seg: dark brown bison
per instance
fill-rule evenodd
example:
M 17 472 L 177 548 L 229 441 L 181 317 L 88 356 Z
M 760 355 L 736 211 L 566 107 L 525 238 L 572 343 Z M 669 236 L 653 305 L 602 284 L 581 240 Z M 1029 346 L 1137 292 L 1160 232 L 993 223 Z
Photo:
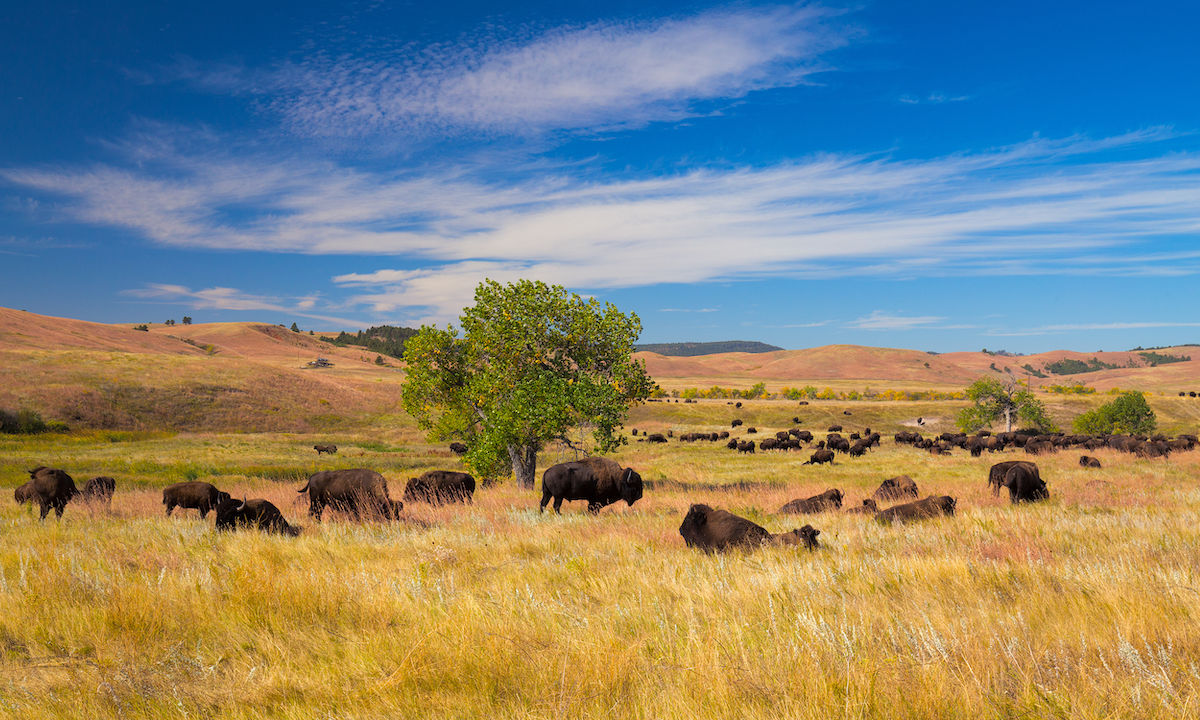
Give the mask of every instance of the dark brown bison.
M 622 468 L 615 461 L 596 457 L 555 465 L 547 469 L 543 475 L 542 484 L 543 493 L 539 511 L 543 511 L 552 498 L 555 512 L 560 514 L 562 501 L 587 500 L 588 512 L 594 514 L 607 505 L 623 500 L 630 506 L 643 496 L 643 482 L 641 476 L 631 468 Z
M 296 492 L 308 493 L 310 502 L 310 515 L 319 523 L 326 506 L 350 513 L 360 521 L 364 515 L 397 519 L 404 503 L 390 499 L 386 480 L 380 473 L 367 469 L 343 469 L 317 472 L 311 476 L 305 486 Z
M 44 519 L 52 508 L 56 515 L 60 519 L 69 501 L 79 494 L 71 476 L 62 470 L 40 466 L 29 471 L 31 480 L 23 486 L 30 502 L 37 503 L 40 509 L 40 519 Z
M 839 425 L 832 425 L 828 428 L 828 432 L 840 432 L 843 430 L 843 426 Z
M 841 491 L 836 489 L 830 489 L 820 494 L 807 498 L 792 500 L 780 508 L 779 513 L 806 514 L 816 513 L 841 508 L 843 495 Z
M 231 499 L 229 494 L 219 490 L 211 483 L 196 481 L 178 483 L 163 489 L 163 503 L 166 508 L 166 515 L 169 517 L 175 507 L 199 509 L 201 518 L 205 518 L 210 510 L 215 510 L 221 501 Z
M 418 477 L 409 479 L 406 485 L 403 498 L 405 502 L 424 502 L 435 505 L 458 502 L 472 502 L 476 483 L 475 478 L 468 473 L 442 470 L 431 470 Z
M 911 498 L 916 499 L 920 493 L 916 483 L 907 474 L 885 479 L 872 496 L 878 500 L 892 501 Z
M 455 454 L 461 456 L 466 454 L 468 450 L 467 445 L 458 441 L 449 443 L 449 450 Z M 635 436 L 637 433 L 636 428 L 633 432 Z
M 1094 457 L 1085 455 L 1080 457 L 1079 463 L 1081 467 L 1094 468 L 1101 468 L 1102 466 L 1099 460 Z
M 97 501 L 103 502 L 111 504 L 112 498 L 115 492 L 115 480 L 107 476 L 100 476 L 89 479 L 85 484 L 82 493 L 83 499 L 88 502 Z
M 861 505 L 844 510 L 845 513 L 852 514 L 867 514 L 872 515 L 878 512 L 879 509 L 875 500 L 871 498 L 868 498 L 863 500 Z
M 34 485 L 32 480 L 18 487 L 14 491 L 14 500 L 19 504 L 36 502 L 36 494 L 34 490 Z
M 756 523 L 723 510 L 715 509 L 703 504 L 693 504 L 678 529 L 688 547 L 695 547 L 710 553 L 739 547 L 749 549 L 767 544 L 802 545 L 811 550 L 818 547 L 817 536 L 821 532 L 808 525 L 790 532 L 774 535 Z
M 1009 470 L 1013 467 L 1018 466 L 1026 466 L 1036 477 L 1040 478 L 1040 474 L 1036 464 L 1029 461 L 1005 461 L 992 465 L 989 471 L 988 484 L 992 489 L 994 495 L 998 495 L 1004 479 Z
M 666 437 L 660 433 L 654 433 L 646 436 L 646 442 L 653 443 L 664 443 L 668 442 Z
M 289 524 L 275 505 L 264 499 L 243 500 L 223 499 L 215 509 L 215 528 L 219 531 L 235 530 L 239 527 L 248 528 L 252 527 L 259 530 L 297 537 L 301 533 L 301 528 Z
M 1015 465 L 1007 471 L 1001 485 L 1009 490 L 1011 503 L 1026 502 L 1033 502 L 1049 498 L 1049 494 L 1046 484 L 1037 473 L 1036 467 L 1032 469 L 1024 465 Z
M 743 425 L 743 420 L 739 419 L 736 419 L 731 422 L 731 427 L 734 428 L 738 427 Z
M 930 496 L 922 500 L 897 505 L 877 513 L 874 517 L 882 523 L 889 524 L 896 522 L 907 522 L 944 515 L 953 516 L 956 505 L 956 500 L 948 496 Z
M 329 444 L 327 445 L 314 445 L 313 449 L 317 451 L 318 455 L 325 454 L 336 454 L 338 449 L 336 445 Z
M 737 445 L 737 451 L 740 453 L 746 453 L 751 454 L 755 453 L 755 441 L 739 441 Z
M 835 456 L 834 452 L 825 448 L 820 448 L 811 454 L 810 459 L 803 464 L 807 465 L 814 464 L 821 464 L 825 463 L 832 464 Z

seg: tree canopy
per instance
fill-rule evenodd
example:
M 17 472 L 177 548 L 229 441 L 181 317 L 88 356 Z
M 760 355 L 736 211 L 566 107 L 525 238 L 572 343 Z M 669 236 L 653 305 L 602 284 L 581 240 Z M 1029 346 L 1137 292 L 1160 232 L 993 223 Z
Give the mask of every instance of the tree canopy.
M 406 344 L 407 375 L 402 396 L 404 407 L 433 440 L 463 439 L 469 448 L 464 459 L 476 473 L 492 477 L 509 464 L 520 485 L 533 487 L 536 454 L 549 440 L 567 441 L 571 428 L 590 428 L 595 451 L 606 454 L 626 440 L 616 433 L 632 404 L 647 398 L 654 385 L 642 364 L 630 357 L 642 326 L 636 314 L 622 314 L 614 305 L 570 293 L 560 286 L 525 280 L 506 285 L 487 279 L 476 288 L 474 305 L 465 309 L 460 319 L 461 328 L 424 326 Z
M 1131 391 L 1124 393 L 1112 401 L 1078 416 L 1074 422 L 1076 432 L 1090 434 L 1150 434 L 1156 429 L 1156 417 L 1141 392 Z
M 1019 420 L 1022 424 L 1046 431 L 1052 430 L 1055 426 L 1046 413 L 1045 407 L 1027 386 L 1014 380 L 1005 383 L 993 377 L 983 377 L 971 384 L 965 391 L 972 405 L 961 410 L 957 423 L 964 432 L 973 432 L 989 426 L 994 422 L 1004 420 L 1006 431 L 1011 431 L 1014 420 Z

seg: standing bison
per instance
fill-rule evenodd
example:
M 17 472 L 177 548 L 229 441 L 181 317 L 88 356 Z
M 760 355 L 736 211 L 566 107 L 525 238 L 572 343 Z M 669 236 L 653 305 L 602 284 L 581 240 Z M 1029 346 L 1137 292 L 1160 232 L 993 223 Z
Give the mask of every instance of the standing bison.
M 540 513 L 553 498 L 555 512 L 560 513 L 562 501 L 583 500 L 588 501 L 588 513 L 596 514 L 601 508 L 622 499 L 630 506 L 643 496 L 643 482 L 641 476 L 631 468 L 622 468 L 614 461 L 604 458 L 586 458 L 580 461 L 562 463 L 548 468 L 543 475 L 542 484 L 543 495 L 540 504 Z
M 818 548 L 817 536 L 820 531 L 808 525 L 793 531 L 776 535 L 749 520 L 720 509 L 715 509 L 703 504 L 693 504 L 678 530 L 688 546 L 701 549 L 708 553 L 720 552 L 737 547 L 749 549 L 766 544 L 802 545 L 811 550 Z
M 202 518 L 206 518 L 209 511 L 216 509 L 220 502 L 230 499 L 230 495 L 217 489 L 214 485 L 204 482 L 193 481 L 179 483 L 169 486 L 163 490 L 163 503 L 166 508 L 166 514 L 169 518 L 175 507 L 198 509 Z
M 1011 468 L 1019 466 L 1025 467 L 1029 471 L 1036 477 L 1040 478 L 1038 467 L 1035 463 L 1028 461 L 1005 461 L 992 465 L 989 471 L 988 486 L 992 488 L 994 495 L 998 495 L 1006 475 Z
M 14 493 L 14 497 L 23 491 L 29 502 L 38 504 L 40 509 L 40 519 L 44 520 L 51 509 L 55 510 L 56 516 L 60 519 L 68 502 L 79 493 L 70 475 L 63 470 L 40 466 L 29 471 L 31 480 Z
M 98 501 L 110 504 L 115 491 L 115 481 L 112 477 L 104 476 L 99 476 L 89 479 L 85 484 L 82 493 L 83 498 L 87 502 Z
M 440 470 L 431 470 L 418 477 L 409 479 L 406 485 L 403 498 L 405 502 L 424 502 L 437 505 L 462 501 L 468 503 L 472 502 L 476 482 L 473 476 L 464 472 Z
M 1040 477 L 1037 472 L 1036 466 L 1031 469 L 1024 464 L 1014 466 L 1008 470 L 1000 485 L 1010 491 L 1010 500 L 1013 504 L 1020 502 L 1033 502 L 1049 498 L 1049 494 L 1046 484 Z
M 317 451 L 318 455 L 325 454 L 336 454 L 338 449 L 336 445 L 329 444 L 327 445 L 314 445 L 313 449 Z
M 308 493 L 310 502 L 310 515 L 319 523 L 326 507 L 351 513 L 357 520 L 361 520 L 364 514 L 381 516 L 390 519 L 397 519 L 404 504 L 400 501 L 391 501 L 385 478 L 377 472 L 367 469 L 343 469 L 317 472 L 311 476 L 305 486 L 296 492 Z
M 835 456 L 833 451 L 825 448 L 820 448 L 813 453 L 812 453 L 809 460 L 804 463 L 804 465 L 819 464 L 832 464 Z
M 224 499 L 215 509 L 215 528 L 219 531 L 233 530 L 239 527 L 252 527 L 264 531 L 287 535 L 294 537 L 300 534 L 301 528 L 289 524 L 275 505 L 265 499 L 244 500 Z
M 896 522 L 907 522 L 944 515 L 953 516 L 955 511 L 956 503 L 955 498 L 947 496 L 930 496 L 924 499 L 894 506 L 876 514 L 875 518 L 882 523 L 889 524 Z

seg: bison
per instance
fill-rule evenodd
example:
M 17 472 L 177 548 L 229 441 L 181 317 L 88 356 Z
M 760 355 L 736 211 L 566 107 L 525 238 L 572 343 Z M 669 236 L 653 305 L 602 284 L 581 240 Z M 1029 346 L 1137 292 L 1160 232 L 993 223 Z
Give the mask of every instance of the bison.
M 206 518 L 209 511 L 214 510 L 223 501 L 232 497 L 227 493 L 219 490 L 213 485 L 207 482 L 191 481 L 179 483 L 169 486 L 163 490 L 163 503 L 166 508 L 166 516 L 170 516 L 175 507 L 198 509 L 202 518 Z
M 863 500 L 861 505 L 844 510 L 845 513 L 850 514 L 867 514 L 872 515 L 878 512 L 879 509 L 875 500 L 871 498 L 868 498 Z
M 476 484 L 474 477 L 468 473 L 442 470 L 431 470 L 418 477 L 409 479 L 406 485 L 403 498 L 405 502 L 424 502 L 436 505 L 461 501 L 471 503 Z
M 37 496 L 34 487 L 34 482 L 30 480 L 14 490 L 14 500 L 19 504 L 36 502 Z
M 992 465 L 989 471 L 988 486 L 993 488 L 993 495 L 998 495 L 1004 479 L 1009 470 L 1013 467 L 1020 466 L 1026 466 L 1035 476 L 1040 478 L 1040 474 L 1036 464 L 1028 461 L 1005 461 Z
M 317 451 L 318 455 L 325 454 L 336 454 L 338 449 L 336 445 L 329 444 L 327 445 L 314 445 L 313 449 Z
M 1010 491 L 1010 501 L 1014 504 L 1021 502 L 1033 502 L 1049 498 L 1049 494 L 1046 484 L 1040 477 L 1035 466 L 1031 469 L 1025 465 L 1015 465 L 1007 471 L 1001 485 Z
M 364 514 L 377 515 L 389 519 L 398 519 L 399 513 L 403 508 L 403 502 L 390 500 L 386 479 L 377 472 L 367 469 L 342 469 L 316 472 L 297 493 L 309 493 L 310 515 L 319 523 L 326 506 L 351 513 L 356 519 L 361 520 Z
M 1100 461 L 1094 457 L 1084 455 L 1080 457 L 1079 462 L 1080 466 L 1088 468 L 1102 468 Z
M 753 522 L 723 510 L 715 509 L 703 504 L 694 504 L 690 508 L 679 529 L 680 534 L 688 547 L 695 547 L 709 553 L 718 552 L 737 547 L 749 549 L 767 544 L 802 545 L 811 550 L 818 548 L 817 536 L 821 532 L 808 525 L 790 532 L 775 535 Z
M 816 464 L 821 464 L 825 463 L 832 464 L 835 456 L 833 451 L 824 448 L 820 448 L 811 454 L 810 459 L 803 464 L 807 465 Z
M 807 498 L 792 500 L 780 508 L 779 513 L 804 514 L 818 513 L 827 510 L 840 508 L 842 504 L 843 494 L 839 489 L 829 489 L 823 493 Z
M 651 443 L 668 443 L 667 438 L 663 434 L 659 433 L 654 433 L 646 436 L 645 441 Z
M 82 493 L 82 495 L 85 501 L 102 501 L 110 504 L 115 491 L 115 481 L 112 477 L 104 476 L 100 476 L 89 479 L 85 484 Z
M 51 509 L 55 511 L 56 517 L 61 518 L 65 508 L 69 501 L 79 493 L 71 476 L 62 470 L 40 466 L 29 471 L 31 480 L 26 484 L 29 502 L 36 502 L 40 508 L 40 519 L 44 520 Z
M 956 505 L 955 498 L 947 496 L 930 496 L 922 500 L 897 505 L 877 513 L 874 517 L 882 523 L 889 524 L 896 522 L 907 522 L 944 515 L 953 516 Z
M 233 530 L 239 527 L 252 527 L 262 530 L 295 537 L 300 534 L 301 528 L 289 524 L 275 505 L 264 499 L 243 500 L 223 499 L 215 509 L 215 528 L 219 531 Z
M 449 450 L 456 455 L 462 456 L 466 454 L 468 450 L 467 445 L 458 441 L 449 443 Z M 637 433 L 636 428 L 633 432 L 635 436 Z
M 740 453 L 746 453 L 751 454 L 755 453 L 755 441 L 739 441 L 737 445 L 737 451 Z
M 908 475 L 901 475 L 891 478 L 885 479 L 873 494 L 874 498 L 878 500 L 891 501 L 909 498 L 916 499 L 919 494 L 917 484 Z
M 641 476 L 631 468 L 622 468 L 614 461 L 604 458 L 587 458 L 583 460 L 558 464 L 547 469 L 543 475 L 542 484 L 543 495 L 540 504 L 539 512 L 543 511 L 552 498 L 555 512 L 560 514 L 562 501 L 587 500 L 589 513 L 596 514 L 604 507 L 622 499 L 631 507 L 643 494 L 643 482 Z

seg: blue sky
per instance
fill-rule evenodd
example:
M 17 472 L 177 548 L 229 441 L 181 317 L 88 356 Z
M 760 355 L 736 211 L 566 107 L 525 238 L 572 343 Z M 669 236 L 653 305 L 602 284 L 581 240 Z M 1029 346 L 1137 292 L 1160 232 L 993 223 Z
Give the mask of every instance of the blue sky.
M 451 321 L 483 277 L 546 279 L 639 313 L 647 342 L 752 338 L 791 348 L 850 342 L 934 350 L 1098 350 L 1200 341 L 1200 56 L 1193 36 L 1200 10 L 1186 2 L 869 2 L 848 4 L 465 2 L 438 3 L 30 3 L 6 10 L 0 42 L 0 305 L 105 322 L 255 320 L 329 329 Z

